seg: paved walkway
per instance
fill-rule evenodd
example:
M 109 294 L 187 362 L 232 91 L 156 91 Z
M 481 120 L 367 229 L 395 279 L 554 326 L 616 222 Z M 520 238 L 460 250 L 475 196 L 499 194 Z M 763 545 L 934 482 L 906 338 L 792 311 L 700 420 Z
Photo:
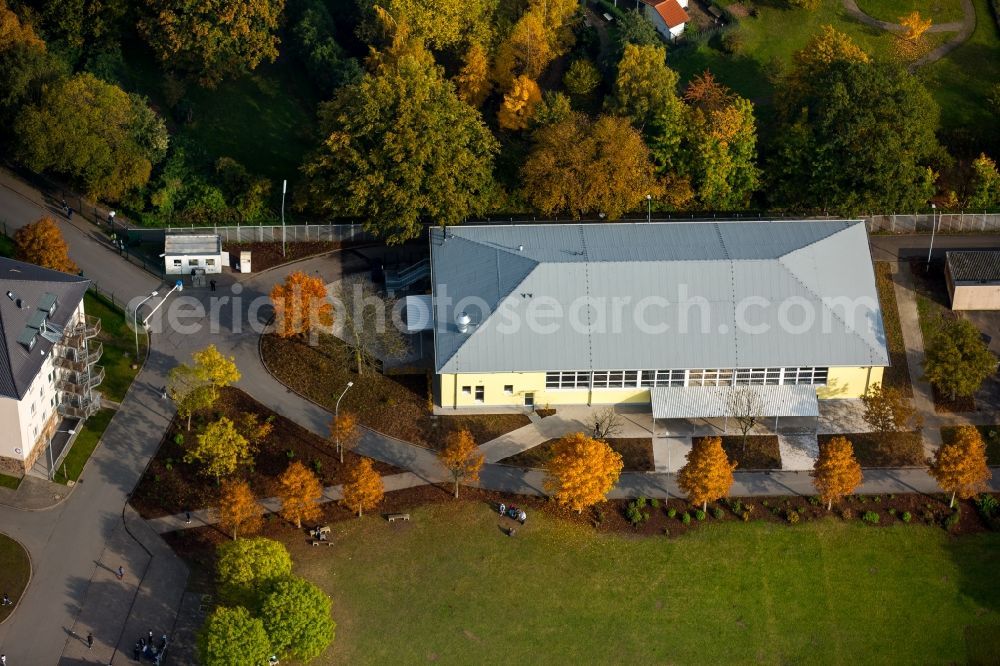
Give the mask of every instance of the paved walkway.
M 940 59 L 955 49 L 970 37 L 974 31 L 977 19 L 974 5 L 971 0 L 961 0 L 963 15 L 962 21 L 931 25 L 927 33 L 939 33 L 958 32 L 956 36 L 926 54 L 909 65 L 911 71 Z M 858 6 L 855 0 L 842 0 L 843 5 L 848 14 L 857 20 L 869 26 L 891 32 L 898 33 L 904 32 L 905 28 L 899 24 L 878 20 L 862 11 Z

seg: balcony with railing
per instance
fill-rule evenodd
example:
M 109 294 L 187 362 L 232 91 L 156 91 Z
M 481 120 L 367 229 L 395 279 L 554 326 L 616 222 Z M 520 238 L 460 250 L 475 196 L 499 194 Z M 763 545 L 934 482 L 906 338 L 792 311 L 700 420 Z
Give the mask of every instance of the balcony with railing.
M 76 323 L 66 326 L 64 333 L 64 339 L 66 343 L 75 346 L 85 339 L 91 339 L 97 336 L 101 331 L 101 321 L 98 317 L 90 315 L 83 315 Z
M 99 392 L 94 391 L 85 396 L 74 396 L 66 395 L 56 408 L 60 416 L 87 419 L 95 413 L 101 408 L 102 398 Z
M 80 395 L 84 395 L 102 383 L 105 377 L 105 371 L 103 367 L 95 366 L 88 371 L 78 372 L 70 372 L 58 379 L 56 383 L 57 389 L 69 393 Z
M 103 355 L 103 345 L 99 342 L 92 342 L 83 349 L 61 345 L 57 347 L 53 355 L 53 362 L 57 367 L 74 372 L 85 372 L 88 366 L 92 366 L 98 362 Z

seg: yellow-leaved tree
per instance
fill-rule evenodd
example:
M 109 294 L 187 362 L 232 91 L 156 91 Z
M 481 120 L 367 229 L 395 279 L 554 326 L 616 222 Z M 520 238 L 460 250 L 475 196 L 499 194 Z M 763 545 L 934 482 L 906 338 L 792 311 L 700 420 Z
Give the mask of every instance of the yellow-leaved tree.
M 503 129 L 518 130 L 526 128 L 533 116 L 536 107 L 542 98 L 540 90 L 536 82 L 526 75 L 520 75 L 513 81 L 509 90 L 504 96 L 504 100 L 498 112 L 498 123 Z
M 225 416 L 208 425 L 203 432 L 197 435 L 195 444 L 188 449 L 184 457 L 184 462 L 201 464 L 200 473 L 207 476 L 213 476 L 218 480 L 233 473 L 239 465 L 252 461 L 252 454 L 249 442 L 238 431 L 233 421 Z
M 69 273 L 77 273 L 80 268 L 68 257 L 68 246 L 56 222 L 51 218 L 46 216 L 33 223 L 23 226 L 15 232 L 14 241 L 16 248 L 16 259 L 53 270 Z
M 263 508 L 257 501 L 248 483 L 242 480 L 228 480 L 223 482 L 220 491 L 218 508 L 220 528 L 231 534 L 234 541 L 241 534 L 248 535 L 258 533 L 263 524 Z
M 677 481 L 679 486 L 687 495 L 692 504 L 702 504 L 702 511 L 707 511 L 707 503 L 726 497 L 733 483 L 733 471 L 736 467 L 736 463 L 731 463 L 723 450 L 720 437 L 704 437 L 695 440 L 692 449 L 686 456 L 687 462 L 679 471 Z
M 327 297 L 326 287 L 320 278 L 310 276 L 300 271 L 295 271 L 286 277 L 284 282 L 273 287 L 270 293 L 270 298 L 275 310 L 275 333 L 283 338 L 313 334 L 327 330 L 332 325 L 332 306 Z
M 594 439 L 579 432 L 564 437 L 555 444 L 552 456 L 546 467 L 545 489 L 560 503 L 580 513 L 585 509 L 604 500 L 617 481 L 623 468 L 622 456 L 613 450 L 606 442 Z
M 282 503 L 281 514 L 284 519 L 294 523 L 301 529 L 303 521 L 315 520 L 322 514 L 318 502 L 322 496 L 323 488 L 317 476 L 298 461 L 293 461 L 279 478 L 278 490 L 277 494 Z
M 486 50 L 476 41 L 467 50 L 463 59 L 463 64 L 461 69 L 454 79 L 456 86 L 458 97 L 467 103 L 477 108 L 481 106 L 490 92 L 491 84 L 489 77 L 489 64 Z
M 929 472 L 943 490 L 951 493 L 950 506 L 953 508 L 956 495 L 965 500 L 985 490 L 987 481 L 993 476 L 987 465 L 985 442 L 975 426 L 960 426 L 955 432 L 951 440 L 939 447 L 929 468 Z
M 854 456 L 852 443 L 844 437 L 835 437 L 820 448 L 819 456 L 810 475 L 814 477 L 814 484 L 823 500 L 827 503 L 828 510 L 832 509 L 832 503 L 851 493 L 859 486 L 863 479 L 861 467 Z
M 340 456 L 340 462 L 344 463 L 344 450 L 353 450 L 360 438 L 360 433 L 357 426 L 357 417 L 351 412 L 345 411 L 339 413 L 335 418 L 331 420 L 330 431 L 330 440 L 335 446 Z
M 930 29 L 933 21 L 929 18 L 923 18 L 918 11 L 914 11 L 900 18 L 900 24 L 905 28 L 904 39 L 914 42 L 918 40 Z
M 375 508 L 381 501 L 384 495 L 384 485 L 381 477 L 375 469 L 370 459 L 362 457 L 357 462 L 350 470 L 347 481 L 343 485 L 342 489 L 344 505 L 356 512 L 359 517 L 363 516 L 363 511 Z
M 458 498 L 460 481 L 473 482 L 478 481 L 480 471 L 484 463 L 484 456 L 477 445 L 473 436 L 467 428 L 456 431 L 452 431 L 446 436 L 444 445 L 438 453 L 439 462 L 452 474 L 455 485 L 455 497 Z

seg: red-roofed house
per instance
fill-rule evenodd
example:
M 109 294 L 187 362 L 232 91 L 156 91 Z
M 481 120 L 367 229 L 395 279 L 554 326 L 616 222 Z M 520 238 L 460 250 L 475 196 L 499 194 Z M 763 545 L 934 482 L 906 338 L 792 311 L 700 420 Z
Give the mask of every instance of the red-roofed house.
M 683 33 L 686 23 L 690 18 L 686 10 L 689 0 L 643 0 L 644 6 L 644 15 L 653 22 L 660 34 L 669 41 L 674 40 Z

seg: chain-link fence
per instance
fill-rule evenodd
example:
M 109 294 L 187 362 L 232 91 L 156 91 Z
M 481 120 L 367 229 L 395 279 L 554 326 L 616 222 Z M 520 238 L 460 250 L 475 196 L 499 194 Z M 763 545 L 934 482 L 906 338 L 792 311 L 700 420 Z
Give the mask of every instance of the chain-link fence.
M 959 213 L 943 213 L 877 215 L 863 217 L 870 233 L 890 233 L 901 234 L 930 233 L 935 225 L 937 233 L 954 233 L 995 232 L 1000 231 L 1000 213 L 975 213 L 961 212 Z

